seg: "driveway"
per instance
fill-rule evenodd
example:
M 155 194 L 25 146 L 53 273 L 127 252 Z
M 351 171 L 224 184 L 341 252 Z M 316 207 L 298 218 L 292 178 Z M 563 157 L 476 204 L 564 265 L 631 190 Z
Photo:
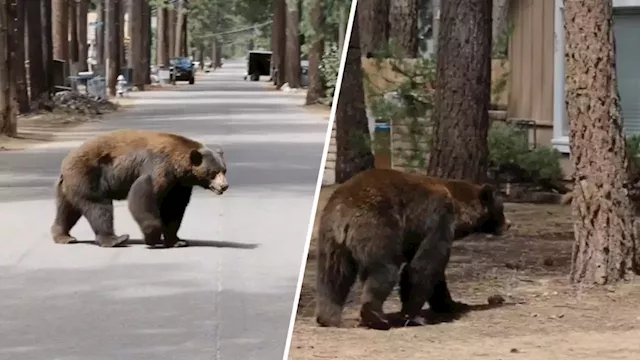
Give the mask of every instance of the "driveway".
M 244 63 L 229 62 L 213 73 L 199 76 L 195 85 L 179 84 L 176 90 L 132 93 L 136 105 L 64 134 L 61 141 L 42 148 L 15 152 L 0 152 L 0 227 L 0 359 L 22 360 L 167 359 L 193 360 L 206 359 L 281 359 L 284 348 L 325 138 L 327 119 L 302 109 L 302 96 L 268 90 L 264 79 L 260 82 L 243 81 Z M 99 248 L 90 242 L 56 246 L 49 237 L 49 230 L 54 214 L 52 189 L 62 158 L 85 137 L 122 127 L 176 132 L 196 139 L 206 144 L 222 144 L 228 166 L 229 191 L 219 197 L 203 190 L 196 190 L 178 235 L 191 241 L 192 247 L 172 249 L 149 249 L 140 241 L 141 234 L 122 201 L 116 203 L 116 232 L 131 234 L 130 246 L 122 248 Z M 81 220 L 71 233 L 80 240 L 93 240 L 93 235 L 85 219 Z

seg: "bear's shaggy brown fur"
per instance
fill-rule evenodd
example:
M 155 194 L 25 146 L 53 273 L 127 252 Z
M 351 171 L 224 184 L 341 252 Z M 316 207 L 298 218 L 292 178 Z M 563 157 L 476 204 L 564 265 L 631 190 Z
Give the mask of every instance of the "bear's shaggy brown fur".
M 82 215 L 87 219 L 96 236 L 96 242 L 103 247 L 116 246 L 128 241 L 129 235 L 116 236 L 113 227 L 113 200 L 128 200 L 129 209 L 141 229 L 146 245 L 158 245 L 163 237 L 164 246 L 169 247 L 187 245 L 176 236 L 195 185 L 210 190 L 219 195 L 223 194 L 229 186 L 226 180 L 226 166 L 221 148 L 212 150 L 198 142 L 176 134 L 136 130 L 120 130 L 92 138 L 68 154 L 62 162 L 60 175 L 56 185 L 56 197 L 57 213 L 50 231 L 55 243 L 68 243 L 77 241 L 69 233 Z
M 426 301 L 435 312 L 451 312 L 456 304 L 451 297 L 445 280 L 445 270 L 448 263 L 452 244 L 455 238 L 476 232 L 500 234 L 509 226 L 504 216 L 501 201 L 495 197 L 493 187 L 461 181 L 451 181 L 391 170 L 371 169 L 358 174 L 337 188 L 327 202 L 320 219 L 317 249 L 316 322 L 322 326 L 340 326 L 342 310 L 349 292 L 358 276 L 363 283 L 361 324 L 372 329 L 388 330 L 391 326 L 382 310 L 382 305 L 397 283 L 401 266 L 405 264 L 400 275 L 400 295 L 403 313 L 409 324 L 422 324 L 418 314 Z

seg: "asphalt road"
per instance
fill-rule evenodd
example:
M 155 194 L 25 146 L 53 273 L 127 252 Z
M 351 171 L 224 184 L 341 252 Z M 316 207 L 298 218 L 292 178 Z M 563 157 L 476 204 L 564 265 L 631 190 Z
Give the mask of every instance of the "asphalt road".
M 133 93 L 135 107 L 110 115 L 99 122 L 85 125 L 67 136 L 67 142 L 56 143 L 42 149 L 16 152 L 0 152 L 0 355 L 0 360 L 31 360 L 174 359 L 178 360 L 243 359 L 281 359 L 284 347 L 328 121 L 301 108 L 302 96 L 267 91 L 265 82 L 243 81 L 244 64 L 228 62 L 215 73 L 201 76 L 193 87 L 180 82 L 176 90 Z M 120 128 L 152 129 L 179 133 L 209 144 L 222 144 L 228 167 L 229 190 L 221 197 L 196 189 L 179 234 L 184 239 L 192 240 L 192 247 L 175 249 L 149 249 L 141 242 L 139 230 L 122 202 L 116 202 L 116 232 L 131 234 L 131 246 L 116 249 L 100 248 L 89 242 L 56 246 L 48 235 L 54 212 L 52 189 L 63 156 L 83 138 L 100 132 Z M 86 221 L 82 219 L 71 232 L 80 240 L 93 240 L 93 235 Z

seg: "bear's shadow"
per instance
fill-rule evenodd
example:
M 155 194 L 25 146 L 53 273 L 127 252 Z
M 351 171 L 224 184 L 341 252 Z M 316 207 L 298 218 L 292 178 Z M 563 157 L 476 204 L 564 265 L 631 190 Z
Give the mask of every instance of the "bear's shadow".
M 123 244 L 116 246 L 118 248 L 131 247 L 131 245 L 142 245 L 151 250 L 166 250 L 187 248 L 196 247 L 230 248 L 237 249 L 254 249 L 260 246 L 260 244 L 213 240 L 200 240 L 182 239 L 188 243 L 188 246 L 167 248 L 161 245 L 155 246 L 147 246 L 143 239 L 129 239 Z M 73 244 L 78 244 L 98 246 L 98 244 L 93 240 L 78 240 Z
M 455 311 L 448 313 L 437 313 L 429 309 L 423 309 L 419 315 L 425 320 L 426 325 L 435 325 L 443 323 L 448 323 L 459 320 L 470 312 L 477 311 L 483 311 L 508 306 L 517 305 L 514 303 L 490 304 L 476 304 L 472 305 L 458 302 Z M 407 325 L 407 323 L 400 312 L 387 313 L 386 316 L 393 328 L 398 328 L 407 327 L 413 325 Z

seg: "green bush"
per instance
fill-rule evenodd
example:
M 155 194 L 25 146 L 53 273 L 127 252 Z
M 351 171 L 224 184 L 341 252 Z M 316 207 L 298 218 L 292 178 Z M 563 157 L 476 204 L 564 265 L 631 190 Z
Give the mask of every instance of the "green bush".
M 330 105 L 332 102 L 336 86 L 336 83 L 340 66 L 341 55 L 338 50 L 338 45 L 334 43 L 326 43 L 325 49 L 319 69 L 322 81 L 325 87 L 325 98 L 323 102 Z

